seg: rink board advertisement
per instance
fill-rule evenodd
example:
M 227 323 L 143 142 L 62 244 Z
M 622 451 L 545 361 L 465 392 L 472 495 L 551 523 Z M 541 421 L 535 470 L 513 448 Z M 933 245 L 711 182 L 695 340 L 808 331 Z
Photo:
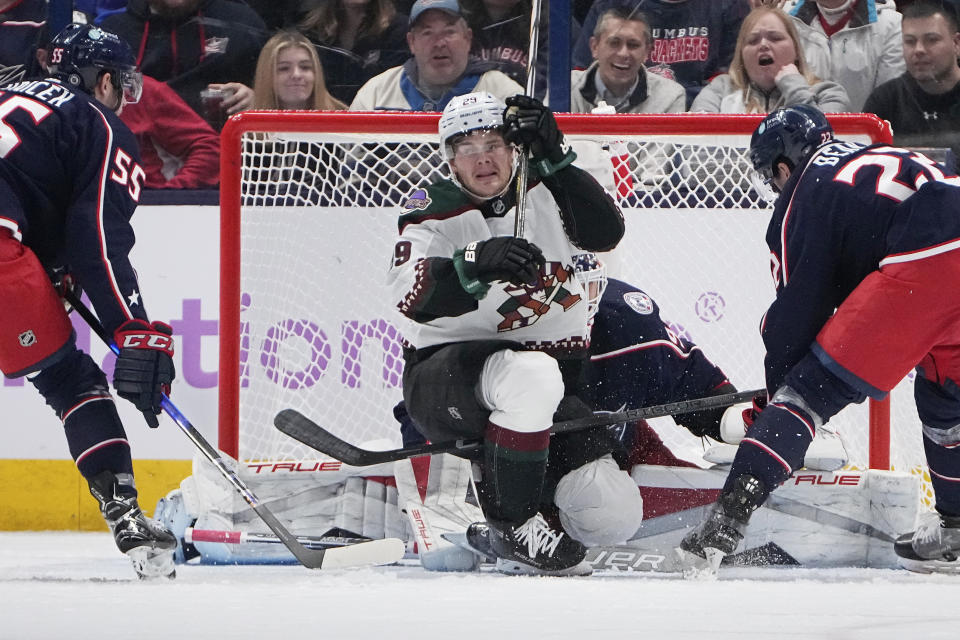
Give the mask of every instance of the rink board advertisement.
M 706 210 L 679 212 L 646 212 L 642 224 L 628 212 L 628 234 L 611 265 L 611 271 L 647 290 L 661 306 L 664 317 L 708 350 L 715 335 L 721 344 L 723 334 L 739 333 L 751 352 L 737 356 L 743 367 L 717 361 L 742 385 L 762 383 L 760 342 L 754 331 L 772 287 L 766 268 L 766 252 L 762 239 L 767 214 L 755 211 L 744 214 L 755 218 L 753 238 L 740 237 L 750 248 L 736 247 L 737 254 L 755 256 L 751 263 L 725 255 L 713 243 L 718 236 L 710 228 L 736 214 L 727 209 L 719 214 Z M 219 210 L 210 206 L 141 206 L 133 220 L 138 240 L 131 257 L 141 282 L 144 299 L 150 318 L 169 322 L 175 331 L 177 376 L 172 395 L 174 401 L 203 435 L 215 443 L 217 438 L 218 328 L 219 300 Z M 0 406 L 4 406 L 2 459 L 64 459 L 68 457 L 60 423 L 28 382 L 4 378 L 0 386 Z M 190 459 L 194 449 L 170 420 L 164 417 L 158 430 L 148 429 L 139 413 L 121 399 L 118 404 L 136 457 L 156 459 Z M 111 373 L 114 358 L 75 313 L 72 317 L 79 344 Z M 337 240 L 352 236 L 368 238 L 373 231 L 361 215 L 350 216 L 339 210 Z M 665 224 L 658 223 L 654 216 L 687 217 L 705 233 L 683 237 L 679 245 Z M 382 240 L 385 253 L 382 261 L 368 255 L 366 263 L 384 271 L 365 275 L 362 282 L 383 283 L 393 237 Z M 253 335 L 250 375 L 261 375 L 266 369 L 260 366 L 264 336 Z M 712 273 L 706 282 L 693 282 L 677 269 L 679 262 L 686 273 Z M 312 319 L 332 337 L 341 334 L 338 326 L 324 327 L 325 318 Z M 340 368 L 331 366 L 332 374 L 322 380 L 342 385 Z M 318 269 L 300 278 L 331 278 L 329 271 Z M 691 266 L 695 260 L 711 261 L 702 269 Z M 377 231 L 393 229 L 393 218 Z M 353 317 L 360 324 L 378 319 Z
M 360 407 L 375 406 L 374 415 L 364 415 L 363 434 L 396 438 L 395 426 L 386 404 L 399 397 L 398 337 L 390 325 L 403 326 L 392 316 L 384 282 L 395 234 L 395 216 L 388 211 L 372 224 L 370 209 L 313 209 L 335 226 L 328 248 L 309 244 L 305 249 L 316 258 L 312 269 L 283 272 L 277 285 L 283 309 L 241 306 L 241 319 L 248 317 L 244 356 L 251 384 L 287 384 L 291 405 L 318 394 L 332 394 L 343 404 Z M 774 294 L 763 239 L 769 213 L 763 210 L 707 209 L 644 210 L 625 210 L 628 234 L 608 261 L 610 273 L 646 290 L 661 307 L 661 314 L 675 332 L 695 341 L 742 389 L 762 386 L 762 345 L 757 330 L 761 315 Z M 219 208 L 214 206 L 141 206 L 133 220 L 138 240 L 131 257 L 138 272 L 149 317 L 171 323 L 176 341 L 176 378 L 171 399 L 210 443 L 218 444 Z M 30 384 L 21 379 L 0 382 L 3 434 L 0 462 L 5 477 L 17 478 L 17 460 L 59 461 L 72 468 L 61 425 Z M 157 429 L 150 429 L 128 402 L 117 400 L 135 460 L 177 463 L 165 474 L 161 471 L 138 480 L 144 496 L 161 495 L 176 485 L 197 450 L 166 415 Z M 271 341 L 271 330 L 293 323 L 314 326 L 315 334 L 299 365 L 286 363 L 287 369 L 317 370 L 318 375 L 312 384 L 289 385 L 289 376 L 278 376 L 275 356 L 294 346 Z M 112 374 L 114 357 L 74 313 L 78 343 Z M 363 337 L 361 367 L 377 381 L 373 385 L 357 384 L 345 359 L 354 351 L 343 340 L 350 333 Z M 326 282 L 328 291 L 318 308 L 316 296 L 306 302 L 321 310 L 316 314 L 286 305 L 313 282 Z M 269 406 L 258 422 L 258 429 L 272 436 L 272 410 Z M 282 265 L 285 256 L 275 248 L 263 258 Z M 682 457 L 696 456 L 699 441 L 691 437 L 691 452 L 677 451 Z M 370 339 L 375 328 L 390 339 Z M 359 238 L 357 250 L 349 243 Z M 153 487 L 154 476 L 163 486 Z

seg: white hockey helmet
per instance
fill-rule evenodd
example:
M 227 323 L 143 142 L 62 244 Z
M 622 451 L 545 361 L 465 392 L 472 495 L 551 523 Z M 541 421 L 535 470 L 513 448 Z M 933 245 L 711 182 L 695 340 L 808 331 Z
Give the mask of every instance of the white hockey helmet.
M 502 130 L 503 124 L 503 115 L 506 107 L 503 102 L 488 92 L 476 92 L 454 97 L 445 107 L 439 121 L 439 133 L 442 152 L 446 161 L 451 161 L 454 156 L 452 144 L 457 137 L 477 130 Z

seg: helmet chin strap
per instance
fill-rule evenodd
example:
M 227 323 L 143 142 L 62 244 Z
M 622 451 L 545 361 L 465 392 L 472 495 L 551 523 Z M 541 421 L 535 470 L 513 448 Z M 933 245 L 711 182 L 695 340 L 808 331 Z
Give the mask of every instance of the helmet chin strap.
M 464 185 L 459 179 L 456 172 L 451 165 L 451 180 L 464 192 L 475 201 L 482 202 L 503 196 L 510 188 L 516 175 L 519 164 L 520 151 L 514 146 L 513 154 L 511 174 L 505 185 L 498 193 L 487 196 L 482 196 L 474 192 Z

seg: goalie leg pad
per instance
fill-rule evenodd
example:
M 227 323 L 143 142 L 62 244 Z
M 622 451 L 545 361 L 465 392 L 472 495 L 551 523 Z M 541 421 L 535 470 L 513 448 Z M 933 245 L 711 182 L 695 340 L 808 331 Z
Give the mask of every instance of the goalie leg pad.
M 586 546 L 619 545 L 632 538 L 640 527 L 643 516 L 643 501 L 637 486 L 630 476 L 620 468 L 609 454 L 584 465 L 564 475 L 558 483 L 554 498 L 564 530 L 573 538 Z
M 475 501 L 471 484 L 472 470 L 469 461 L 447 454 L 396 461 L 394 465 L 398 496 L 413 533 L 422 567 L 431 571 L 470 571 L 478 568 L 481 558 L 475 554 L 444 539 L 442 534 L 463 533 L 471 523 L 483 520 L 483 515 Z
M 0 307 L 0 371 L 12 378 L 38 371 L 55 362 L 72 348 L 74 340 L 72 326 L 46 273 L 33 251 L 12 237 L 6 229 L 0 229 L 0 299 L 3 303 Z

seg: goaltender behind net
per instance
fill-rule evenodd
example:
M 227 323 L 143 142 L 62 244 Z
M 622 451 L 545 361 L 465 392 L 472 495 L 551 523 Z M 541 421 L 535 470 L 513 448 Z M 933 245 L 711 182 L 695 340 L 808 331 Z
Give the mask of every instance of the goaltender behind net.
M 441 148 L 453 176 L 414 192 L 405 204 L 388 280 L 400 312 L 407 317 L 403 395 L 409 413 L 425 437 L 435 442 L 479 436 L 486 442 L 479 464 L 483 475 L 480 496 L 499 570 L 511 572 L 589 573 L 584 546 L 545 520 L 538 511 L 546 471 L 551 423 L 568 386 L 575 380 L 588 344 L 587 294 L 573 272 L 578 254 L 613 249 L 624 234 L 623 216 L 609 194 L 587 173 L 571 164 L 576 155 L 567 149 L 552 113 L 535 99 L 515 95 L 504 103 L 486 92 L 455 97 L 444 110 L 439 125 Z M 521 158 L 520 144 L 528 145 L 531 167 L 526 204 L 527 238 L 513 238 L 516 173 Z M 613 470 L 636 504 L 619 504 L 620 516 L 640 518 L 643 509 L 634 484 L 614 465 Z

